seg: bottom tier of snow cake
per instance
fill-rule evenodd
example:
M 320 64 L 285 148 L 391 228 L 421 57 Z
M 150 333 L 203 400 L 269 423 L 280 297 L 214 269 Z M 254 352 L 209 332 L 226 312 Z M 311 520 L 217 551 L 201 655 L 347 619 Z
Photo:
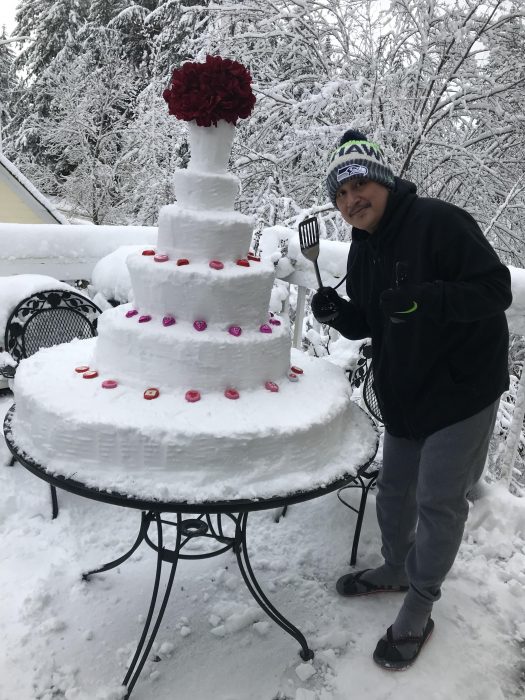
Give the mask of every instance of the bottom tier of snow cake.
M 96 339 L 78 341 L 44 350 L 23 361 L 17 371 L 15 384 L 16 410 L 12 428 L 16 446 L 51 472 L 79 480 L 86 484 L 146 498 L 194 502 L 248 498 L 269 498 L 321 487 L 355 470 L 373 457 L 377 448 L 377 434 L 370 420 L 350 398 L 350 385 L 343 371 L 332 363 L 292 350 L 292 379 L 229 395 L 217 391 L 190 397 L 179 391 L 138 391 L 136 386 L 116 382 L 89 369 L 94 353 Z

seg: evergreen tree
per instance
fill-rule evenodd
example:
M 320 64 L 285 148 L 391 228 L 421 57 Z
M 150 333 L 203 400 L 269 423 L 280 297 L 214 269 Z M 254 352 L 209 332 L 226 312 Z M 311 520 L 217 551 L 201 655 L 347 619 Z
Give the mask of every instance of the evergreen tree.
M 29 78 L 35 78 L 42 74 L 52 61 L 65 46 L 74 39 L 79 29 L 86 22 L 89 10 L 90 0 L 20 0 L 17 11 L 16 18 L 17 23 L 15 33 L 20 35 L 31 37 L 17 59 L 17 67 L 22 67 Z
M 14 67 L 14 55 L 11 44 L 1 42 L 7 39 L 5 27 L 3 25 L 0 37 L 0 153 L 3 149 L 3 139 L 4 133 L 11 116 L 11 106 L 13 95 L 17 82 Z

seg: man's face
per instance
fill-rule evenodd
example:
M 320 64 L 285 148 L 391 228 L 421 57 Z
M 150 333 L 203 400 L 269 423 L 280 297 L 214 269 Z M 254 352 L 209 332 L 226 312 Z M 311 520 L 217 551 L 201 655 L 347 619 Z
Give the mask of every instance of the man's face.
M 376 229 L 384 213 L 387 203 L 389 192 L 388 188 L 374 181 L 363 178 L 355 178 L 344 182 L 336 192 L 336 205 L 346 223 L 373 234 Z

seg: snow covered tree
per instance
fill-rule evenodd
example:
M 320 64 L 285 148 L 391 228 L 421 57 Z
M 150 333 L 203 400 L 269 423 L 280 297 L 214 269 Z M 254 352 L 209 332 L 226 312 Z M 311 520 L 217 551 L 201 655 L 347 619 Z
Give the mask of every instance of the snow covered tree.
M 16 17 L 17 24 L 15 32 L 21 36 L 30 36 L 23 50 L 17 58 L 17 65 L 23 68 L 25 72 L 30 78 L 41 75 L 67 43 L 73 39 L 82 25 L 86 21 L 89 9 L 89 0 L 20 0 L 17 10 Z
M 61 84 L 68 70 L 83 86 L 86 105 L 90 89 L 96 105 L 98 85 L 85 79 L 86 54 L 92 56 L 97 45 L 105 46 L 107 32 L 112 32 L 111 58 L 98 63 L 99 72 L 128 68 L 129 104 L 121 108 L 127 124 L 117 117 L 119 133 L 137 134 L 151 118 L 147 103 L 163 108 L 157 100 L 174 67 L 186 60 L 201 60 L 209 53 L 233 57 L 249 67 L 258 99 L 252 119 L 240 123 L 233 164 L 243 183 L 239 207 L 256 215 L 260 226 L 276 223 L 294 225 L 307 213 L 320 212 L 325 235 L 337 239 L 349 235 L 323 191 L 327 156 L 345 129 L 358 127 L 383 145 L 397 173 L 416 182 L 422 195 L 439 196 L 469 209 L 506 260 L 522 265 L 525 253 L 518 234 L 524 206 L 522 171 L 525 59 L 522 3 L 514 0 L 392 0 L 388 6 L 375 0 L 201 0 L 117 0 L 21 0 L 18 16 L 19 31 L 34 33 L 50 15 L 66 17 L 66 8 L 76 7 L 76 21 L 64 45 L 64 27 L 50 24 L 49 54 L 43 52 L 40 38 L 18 58 L 30 79 L 13 123 L 13 137 L 42 168 L 47 165 L 60 179 L 69 175 L 58 142 L 51 151 L 41 148 L 40 137 L 58 126 L 57 114 L 66 116 L 51 84 Z M 128 193 L 117 209 L 123 217 L 141 216 L 129 182 L 117 191 Z M 133 167 L 125 175 L 145 182 Z M 163 149 L 152 144 L 151 155 L 155 160 Z M 150 163 L 143 148 L 137 162 Z M 37 75 L 34 65 L 47 65 L 47 70 Z M 159 174 L 164 183 L 163 158 Z
M 129 5 L 128 0 L 91 0 L 88 15 L 88 21 L 96 26 L 103 27 L 107 27 L 111 20 Z
M 17 81 L 14 66 L 14 54 L 10 43 L 1 43 L 7 39 L 6 34 L 5 27 L 3 27 L 0 37 L 0 152 L 2 151 L 3 141 L 3 131 L 10 118 L 12 97 Z

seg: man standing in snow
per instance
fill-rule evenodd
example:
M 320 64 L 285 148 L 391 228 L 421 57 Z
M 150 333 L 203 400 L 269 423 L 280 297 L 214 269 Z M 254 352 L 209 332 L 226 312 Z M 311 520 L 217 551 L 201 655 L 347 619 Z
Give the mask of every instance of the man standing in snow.
M 327 188 L 331 200 L 352 229 L 352 242 L 348 259 L 347 293 L 350 301 L 341 298 L 333 288 L 322 288 L 311 299 L 314 317 L 351 339 L 371 338 L 374 385 L 385 426 L 382 468 L 378 479 L 377 514 L 382 536 L 383 566 L 340 577 L 336 587 L 342 596 L 358 596 L 387 591 L 407 591 L 396 620 L 376 646 L 374 661 L 385 668 L 403 669 L 412 664 L 434 627 L 430 613 L 459 549 L 468 512 L 467 494 L 482 475 L 500 396 L 508 387 L 508 330 L 504 310 L 511 304 L 510 274 L 483 235 L 474 219 L 464 210 L 440 200 L 418 197 L 415 185 L 394 176 L 380 148 L 359 131 L 347 131 L 331 157 L 327 175 Z

